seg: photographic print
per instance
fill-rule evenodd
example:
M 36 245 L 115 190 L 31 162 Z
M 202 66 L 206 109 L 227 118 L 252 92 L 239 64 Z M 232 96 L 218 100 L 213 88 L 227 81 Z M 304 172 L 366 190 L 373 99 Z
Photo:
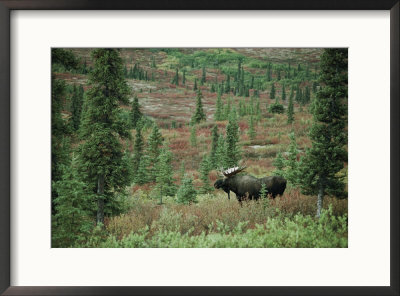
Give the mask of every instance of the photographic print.
M 347 189 L 348 139 L 348 48 L 51 48 L 51 182 L 52 248 L 348 248 L 348 196 Z

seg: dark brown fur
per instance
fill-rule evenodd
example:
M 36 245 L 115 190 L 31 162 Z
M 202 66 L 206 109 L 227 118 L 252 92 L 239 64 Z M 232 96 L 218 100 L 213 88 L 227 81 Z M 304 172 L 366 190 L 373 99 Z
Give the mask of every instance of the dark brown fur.
M 257 200 L 260 196 L 260 192 L 262 184 L 266 184 L 267 194 L 272 196 L 273 199 L 278 195 L 282 195 L 286 187 L 286 181 L 283 177 L 277 176 L 264 177 L 259 179 L 249 175 L 235 175 L 230 177 L 222 179 L 217 180 L 213 186 L 217 189 L 222 189 L 228 194 L 228 198 L 230 198 L 230 191 L 234 192 L 240 202 L 246 198 L 253 199 Z

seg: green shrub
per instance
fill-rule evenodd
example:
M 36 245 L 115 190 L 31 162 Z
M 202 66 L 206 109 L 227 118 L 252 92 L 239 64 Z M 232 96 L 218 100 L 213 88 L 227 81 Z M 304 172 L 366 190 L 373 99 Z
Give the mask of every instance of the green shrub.
M 276 217 L 268 217 L 264 223 L 256 224 L 249 228 L 251 223 L 247 221 L 240 221 L 233 225 L 229 225 L 219 220 L 209 225 L 209 232 L 203 231 L 199 234 L 193 235 L 193 226 L 183 231 L 182 226 L 185 220 L 184 215 L 170 212 L 165 208 L 161 214 L 160 220 L 153 224 L 152 229 L 147 226 L 120 239 L 112 234 L 102 241 L 90 240 L 84 247 L 102 247 L 135 248 L 139 247 L 164 248 L 168 247 L 175 248 L 198 248 L 202 247 L 213 248 L 304 248 L 316 247 L 321 248 L 335 248 L 348 246 L 348 240 L 347 215 L 341 216 L 333 215 L 332 205 L 327 210 L 323 210 L 320 219 L 316 219 L 314 216 L 297 214 L 292 217 L 288 217 L 278 211 Z
M 281 104 L 277 103 L 273 103 L 268 106 L 268 112 L 273 113 L 283 114 L 284 112 L 284 106 Z

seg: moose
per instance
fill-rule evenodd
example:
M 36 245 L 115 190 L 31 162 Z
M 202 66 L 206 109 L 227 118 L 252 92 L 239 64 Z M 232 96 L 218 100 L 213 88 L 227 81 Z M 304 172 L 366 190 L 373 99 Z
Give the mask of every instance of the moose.
M 221 172 L 224 177 L 225 178 L 217 180 L 214 184 L 214 188 L 224 190 L 228 195 L 228 199 L 230 199 L 230 191 L 234 192 L 240 204 L 244 198 L 259 200 L 261 187 L 264 183 L 268 194 L 269 194 L 274 198 L 278 195 L 282 195 L 285 191 L 287 180 L 280 176 L 272 176 L 261 178 L 257 178 L 253 176 L 249 175 L 236 175 L 247 167 L 243 166 L 240 167 L 233 167 Z

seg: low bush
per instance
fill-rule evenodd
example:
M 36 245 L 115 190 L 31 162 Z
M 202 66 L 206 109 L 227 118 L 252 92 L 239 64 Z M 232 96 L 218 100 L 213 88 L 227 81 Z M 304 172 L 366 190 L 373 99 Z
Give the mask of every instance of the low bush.
M 291 219 L 281 214 L 273 218 L 269 217 L 264 224 L 255 224 L 253 228 L 245 230 L 249 222 L 237 222 L 234 227 L 227 225 L 217 219 L 216 223 L 211 225 L 209 233 L 204 231 L 197 235 L 192 235 L 193 229 L 189 229 L 187 232 L 183 233 L 177 229 L 171 229 L 170 219 L 168 219 L 167 229 L 160 229 L 152 235 L 148 226 L 119 239 L 115 236 L 111 235 L 104 241 L 98 244 L 97 247 L 106 248 L 114 247 L 123 248 L 142 248 L 146 247 L 155 248 L 201 248 L 199 247 L 216 248 L 234 247 L 241 248 L 302 248 L 317 247 L 322 248 L 343 247 L 347 247 L 347 215 L 338 217 L 333 215 L 332 206 L 328 209 L 323 211 L 319 220 L 307 215 L 296 214 Z M 174 225 L 179 229 L 179 222 Z
M 277 103 L 273 103 L 268 106 L 268 112 L 273 113 L 277 113 L 281 114 L 284 113 L 284 106 L 281 104 Z
M 96 230 L 86 241 L 81 243 L 81 247 L 347 247 L 347 200 L 338 200 L 334 198 L 325 198 L 324 209 L 324 215 L 319 220 L 315 218 L 316 208 L 316 198 L 302 195 L 297 189 L 288 188 L 284 195 L 275 199 L 263 199 L 256 201 L 247 201 L 240 205 L 232 195 L 229 201 L 225 193 L 216 196 L 209 194 L 197 195 L 198 203 L 189 205 L 177 204 L 173 198 L 166 198 L 163 205 L 158 205 L 156 201 L 136 198 L 133 202 L 131 212 L 107 220 L 104 230 Z

